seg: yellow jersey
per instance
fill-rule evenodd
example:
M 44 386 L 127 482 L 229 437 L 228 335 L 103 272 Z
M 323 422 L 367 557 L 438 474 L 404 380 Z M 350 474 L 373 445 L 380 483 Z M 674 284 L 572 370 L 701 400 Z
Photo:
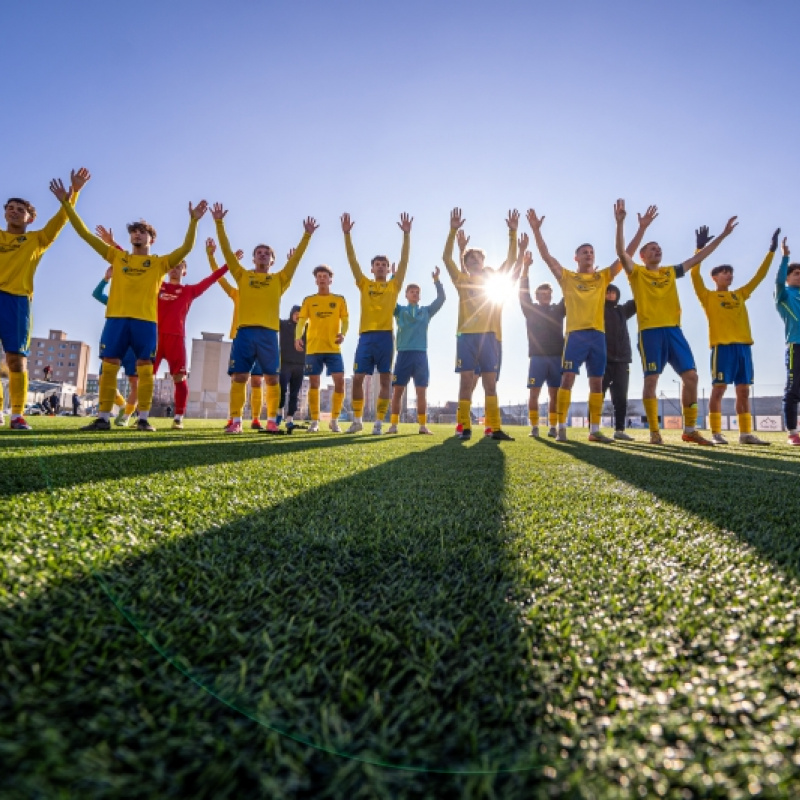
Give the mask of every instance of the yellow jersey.
M 10 294 L 32 298 L 34 274 L 44 253 L 53 243 L 68 220 L 67 214 L 62 207 L 41 230 L 15 234 L 0 230 L 0 290 Z M 74 194 L 69 202 L 74 205 L 78 195 Z
M 225 293 L 231 298 L 234 307 L 229 338 L 234 339 L 239 326 L 238 322 L 239 310 L 239 292 L 238 288 L 234 286 L 223 276 L 218 281 L 218 283 Z M 207 252 L 210 266 L 212 273 L 219 268 L 212 252 Z
M 559 281 L 563 294 L 566 312 L 566 332 L 592 329 L 605 332 L 605 298 L 606 290 L 619 268 L 607 268 L 589 273 L 584 273 L 568 270 L 562 267 L 562 273 Z
M 241 327 L 264 327 L 278 331 L 280 327 L 279 313 L 281 296 L 288 288 L 310 240 L 310 234 L 305 232 L 293 255 L 287 262 L 283 269 L 275 273 L 244 269 L 231 249 L 224 227 L 223 220 L 216 220 L 217 233 L 221 248 L 230 271 L 237 283 L 239 293 L 237 330 Z
M 61 204 L 79 236 L 89 243 L 112 267 L 112 278 L 106 309 L 106 318 L 132 318 L 157 323 L 158 295 L 163 276 L 173 267 L 181 263 L 190 252 L 194 244 L 198 219 L 190 216 L 190 222 L 184 242 L 180 248 L 165 256 L 149 255 L 136 255 L 107 244 L 90 232 L 74 209 L 66 203 Z
M 325 295 L 315 294 L 304 299 L 301 306 L 296 330 L 295 339 L 301 339 L 307 323 L 307 330 L 306 353 L 310 355 L 317 354 L 340 353 L 340 345 L 336 341 L 336 336 L 340 333 L 345 333 L 349 317 L 346 301 L 343 296 L 332 294 Z
M 356 257 L 350 234 L 345 233 L 345 243 L 348 261 L 361 296 L 359 333 L 375 331 L 393 331 L 394 311 L 407 270 L 410 245 L 410 235 L 404 232 L 401 255 L 396 274 L 391 280 L 379 281 L 369 279 L 362 271 Z
M 709 290 L 704 284 L 699 265 L 692 271 L 692 280 L 695 291 L 706 313 L 709 324 L 710 347 L 728 344 L 754 344 L 750 327 L 749 316 L 745 303 L 766 276 L 775 254 L 769 251 L 751 281 L 739 288 L 728 291 Z
M 657 270 L 649 270 L 642 265 L 634 264 L 632 272 L 627 275 L 636 305 L 639 330 L 663 327 L 675 327 L 680 325 L 681 317 L 681 308 L 676 284 L 676 280 L 685 274 L 683 265 L 661 267 Z

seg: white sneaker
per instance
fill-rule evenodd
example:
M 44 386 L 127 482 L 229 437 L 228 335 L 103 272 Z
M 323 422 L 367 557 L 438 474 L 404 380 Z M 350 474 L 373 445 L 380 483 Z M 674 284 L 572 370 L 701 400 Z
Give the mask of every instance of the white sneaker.
M 363 429 L 363 424 L 360 422 L 353 422 L 347 430 L 346 433 L 351 434 L 360 433 Z
M 568 441 L 566 428 L 558 428 L 557 431 L 556 440 L 560 442 L 564 442 Z
M 630 436 L 624 431 L 615 431 L 613 437 L 615 440 L 630 441 L 634 441 L 634 437 Z
M 425 425 L 420 425 L 418 433 L 424 435 L 433 435 L 433 432 Z
M 397 425 L 393 424 L 386 430 L 385 434 L 398 434 L 398 430 Z M 375 433 L 375 431 L 372 432 Z
M 538 438 L 539 436 L 539 427 L 537 426 L 532 426 L 529 435 L 529 437 Z
M 771 444 L 770 442 L 761 439 L 756 435 L 752 433 L 744 433 L 739 436 L 739 444 L 756 445 L 765 445 L 767 446 Z
M 724 435 L 720 433 L 713 433 L 711 437 L 712 442 L 716 445 L 727 445 L 728 442 Z
M 308 428 L 308 432 L 310 433 L 319 432 L 319 421 L 317 420 L 312 420 L 309 425 Z
M 337 420 L 332 419 L 329 423 L 329 428 L 331 432 L 338 433 L 342 432 Z
M 382 428 L 382 421 L 376 421 L 373 426 L 373 430 L 371 431 L 372 435 L 380 435 L 383 433 Z
M 557 438 L 558 434 L 557 428 L 555 426 L 551 426 L 549 429 L 548 433 L 548 437 L 553 438 Z

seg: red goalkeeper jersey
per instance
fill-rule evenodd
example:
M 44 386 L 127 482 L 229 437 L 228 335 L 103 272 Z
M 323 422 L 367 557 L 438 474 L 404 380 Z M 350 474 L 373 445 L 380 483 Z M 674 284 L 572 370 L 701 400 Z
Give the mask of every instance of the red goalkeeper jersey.
M 166 282 L 161 285 L 158 298 L 158 336 L 166 334 L 185 337 L 185 324 L 189 309 L 194 300 L 201 295 L 221 277 L 228 270 L 227 266 L 223 266 L 196 284 L 173 284 Z

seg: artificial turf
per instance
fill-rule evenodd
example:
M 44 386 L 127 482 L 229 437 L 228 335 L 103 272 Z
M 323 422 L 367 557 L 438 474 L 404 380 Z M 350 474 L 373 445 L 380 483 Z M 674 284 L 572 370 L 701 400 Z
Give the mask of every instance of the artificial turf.
M 0 796 L 7 798 L 112 797 L 364 797 L 788 797 L 800 795 L 800 491 L 800 456 L 775 435 L 769 448 L 689 446 L 668 433 L 666 446 L 588 444 L 580 431 L 566 444 L 526 438 L 527 430 L 510 428 L 517 442 L 455 441 L 448 426 L 422 438 L 410 424 L 396 437 L 315 435 L 225 437 L 218 422 L 188 422 L 185 431 L 78 433 L 79 419 L 35 420 L 31 435 L 0 431 L 2 530 L 0 564 Z

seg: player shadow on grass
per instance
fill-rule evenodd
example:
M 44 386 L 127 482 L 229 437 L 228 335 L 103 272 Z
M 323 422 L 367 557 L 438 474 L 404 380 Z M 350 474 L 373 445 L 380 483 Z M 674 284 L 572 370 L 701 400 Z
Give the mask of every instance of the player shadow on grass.
M 61 583 L 21 602 L 0 617 L 9 636 L 9 699 L 0 716 L 15 721 L 14 746 L 3 753 L 20 786 L 46 794 L 65 787 L 86 797 L 104 788 L 122 793 L 135 787 L 148 796 L 255 796 L 268 785 L 296 788 L 285 796 L 481 796 L 480 788 L 504 797 L 531 796 L 547 764 L 572 771 L 558 754 L 569 723 L 548 720 L 546 680 L 534 670 L 532 652 L 544 633 L 522 623 L 520 600 L 529 595 L 503 526 L 504 456 L 496 442 L 480 441 L 467 448 L 451 440 L 315 488 L 217 528 L 194 532 L 99 570 L 97 576 Z M 303 742 L 377 762 L 443 770 L 525 769 L 506 775 L 447 776 L 375 768 L 320 751 Z M 210 768 L 221 756 L 232 764 L 225 772 Z M 286 737 L 250 721 L 241 711 L 290 736 Z M 172 667 L 145 641 L 148 636 L 173 662 Z M 204 694 L 179 668 L 218 696 Z M 118 614 L 101 585 L 129 618 Z

